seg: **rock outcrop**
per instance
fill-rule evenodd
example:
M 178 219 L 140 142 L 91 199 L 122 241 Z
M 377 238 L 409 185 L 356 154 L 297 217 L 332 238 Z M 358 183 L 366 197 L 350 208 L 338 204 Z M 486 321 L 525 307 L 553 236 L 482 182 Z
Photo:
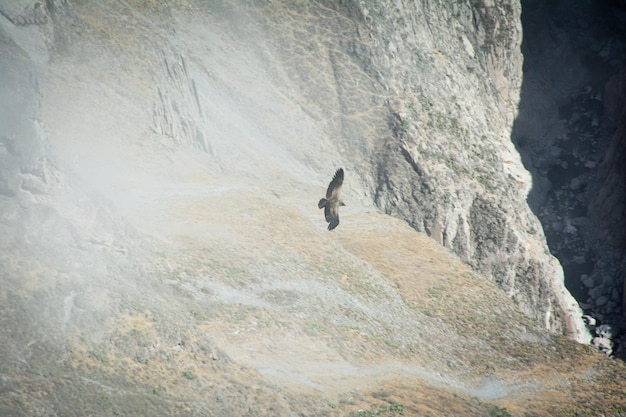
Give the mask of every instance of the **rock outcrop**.
M 561 266 L 548 252 L 540 225 L 525 201 L 532 184 L 512 143 L 510 129 L 515 118 L 522 76 L 520 45 L 519 5 L 508 2 L 462 4 L 432 3 L 420 5 L 417 10 L 384 3 L 357 2 L 358 13 L 373 42 L 355 50 L 368 52 L 359 61 L 368 63 L 362 67 L 389 92 L 386 108 L 390 131 L 378 140 L 379 153 L 372 166 L 377 178 L 372 184 L 376 203 L 385 212 L 404 219 L 417 230 L 422 231 L 455 252 L 478 271 L 491 279 L 518 302 L 526 312 L 554 331 L 568 333 L 581 342 L 588 342 L 589 338 L 582 325 L 578 306 L 564 287 Z

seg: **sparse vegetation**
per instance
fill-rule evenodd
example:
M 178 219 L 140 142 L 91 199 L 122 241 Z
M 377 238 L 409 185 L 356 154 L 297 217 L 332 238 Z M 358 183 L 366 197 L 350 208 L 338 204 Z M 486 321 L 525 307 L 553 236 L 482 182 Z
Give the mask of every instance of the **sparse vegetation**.
M 361 409 L 351 412 L 350 415 L 352 417 L 376 417 L 397 416 L 401 416 L 405 415 L 405 406 L 401 404 L 392 404 L 388 406 L 375 409 L 371 409 L 367 410 Z
M 97 360 L 98 361 L 106 364 L 108 361 L 105 355 L 102 353 L 98 351 L 92 350 L 89 351 L 89 356 Z
M 500 290 L 472 272 L 442 246 L 398 220 L 379 214 L 369 202 L 368 173 L 359 171 L 369 155 L 389 133 L 383 109 L 398 89 L 406 96 L 399 125 L 403 139 L 430 138 L 401 145 L 416 165 L 426 162 L 458 179 L 470 172 L 486 187 L 500 187 L 492 172 L 501 161 L 489 149 L 487 135 L 480 144 L 472 136 L 488 130 L 469 126 L 457 93 L 435 95 L 437 84 L 429 85 L 430 72 L 443 73 L 451 64 L 442 52 L 415 47 L 401 85 L 373 79 L 376 63 L 360 64 L 358 49 L 376 48 L 366 31 L 387 29 L 366 27 L 338 5 L 331 8 L 324 2 L 171 1 L 72 1 L 71 20 L 59 12 L 51 25 L 67 45 L 54 51 L 54 59 L 36 64 L 41 92 L 33 105 L 54 115 L 28 115 L 55 145 L 76 159 L 57 171 L 44 154 L 45 178 L 52 190 L 35 194 L 20 186 L 30 175 L 18 165 L 16 200 L 3 187 L 12 152 L 0 136 L 0 200 L 0 280 L 0 414 L 150 416 L 313 415 L 375 417 L 438 415 L 511 416 L 526 406 L 538 415 L 583 416 L 593 402 L 595 414 L 626 413 L 624 367 L 564 338 L 550 337 L 527 317 Z M 312 179 L 301 178 L 321 166 L 317 155 L 335 149 L 335 158 L 351 157 L 352 170 L 346 192 L 353 199 L 339 229 L 328 233 L 310 195 L 318 191 Z M 98 204 L 69 177 L 84 166 L 100 168 L 110 163 L 119 173 L 100 176 L 107 198 L 117 199 L 114 209 Z M 502 385 L 500 405 L 483 402 L 475 396 L 485 378 Z M 378 8 L 383 2 L 366 2 L 372 14 L 402 22 L 401 29 L 410 31 L 415 22 Z M 197 152 L 182 145 L 184 134 L 219 145 Z M 160 132 L 154 124 L 179 121 L 178 130 Z M 410 198 L 398 180 L 394 185 L 398 198 Z M 450 206 L 456 201 L 451 188 L 442 196 Z M 27 72 L 25 86 L 37 85 L 35 76 Z M 21 69 L 29 54 L 20 52 L 16 61 Z M 158 113 L 161 100 L 168 104 L 167 114 Z M 447 185 L 441 175 L 433 185 Z M 317 77 L 333 77 L 327 85 Z M 352 29 L 366 35 L 351 37 Z
M 146 357 L 136 356 L 135 359 L 136 362 L 141 364 L 144 365 L 148 365 L 149 363 L 149 359 Z
M 504 408 L 491 404 L 486 404 L 485 407 L 487 408 L 488 416 L 491 417 L 512 417 L 512 415 Z

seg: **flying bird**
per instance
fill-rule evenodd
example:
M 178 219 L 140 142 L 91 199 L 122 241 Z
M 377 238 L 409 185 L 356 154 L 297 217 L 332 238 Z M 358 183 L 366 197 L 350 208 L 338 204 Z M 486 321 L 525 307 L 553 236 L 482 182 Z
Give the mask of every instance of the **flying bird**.
M 337 227 L 339 223 L 339 217 L 338 210 L 340 206 L 346 206 L 339 198 L 344 176 L 344 172 L 342 168 L 339 168 L 334 175 L 334 176 L 328 187 L 325 198 L 319 199 L 318 208 L 325 208 L 324 213 L 326 221 L 329 223 L 328 228 L 329 231 Z

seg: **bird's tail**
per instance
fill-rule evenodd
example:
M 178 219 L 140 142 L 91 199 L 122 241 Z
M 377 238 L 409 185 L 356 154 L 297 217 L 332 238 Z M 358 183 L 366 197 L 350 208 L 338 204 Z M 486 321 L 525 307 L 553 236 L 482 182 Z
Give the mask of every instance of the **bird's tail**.
M 318 208 L 324 208 L 327 202 L 328 201 L 324 198 L 320 199 L 320 200 L 318 204 Z

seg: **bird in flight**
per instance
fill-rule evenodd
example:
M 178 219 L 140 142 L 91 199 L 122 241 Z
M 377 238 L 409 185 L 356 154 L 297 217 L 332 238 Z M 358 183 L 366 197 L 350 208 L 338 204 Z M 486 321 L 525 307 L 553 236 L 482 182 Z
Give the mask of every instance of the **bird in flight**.
M 329 185 L 326 193 L 326 197 L 321 199 L 318 204 L 318 208 L 325 208 L 324 213 L 326 221 L 329 223 L 328 228 L 329 231 L 337 227 L 339 223 L 339 217 L 338 210 L 340 206 L 345 206 L 345 204 L 341 201 L 339 197 L 344 177 L 344 172 L 342 168 L 339 168 L 334 175 L 332 180 Z

